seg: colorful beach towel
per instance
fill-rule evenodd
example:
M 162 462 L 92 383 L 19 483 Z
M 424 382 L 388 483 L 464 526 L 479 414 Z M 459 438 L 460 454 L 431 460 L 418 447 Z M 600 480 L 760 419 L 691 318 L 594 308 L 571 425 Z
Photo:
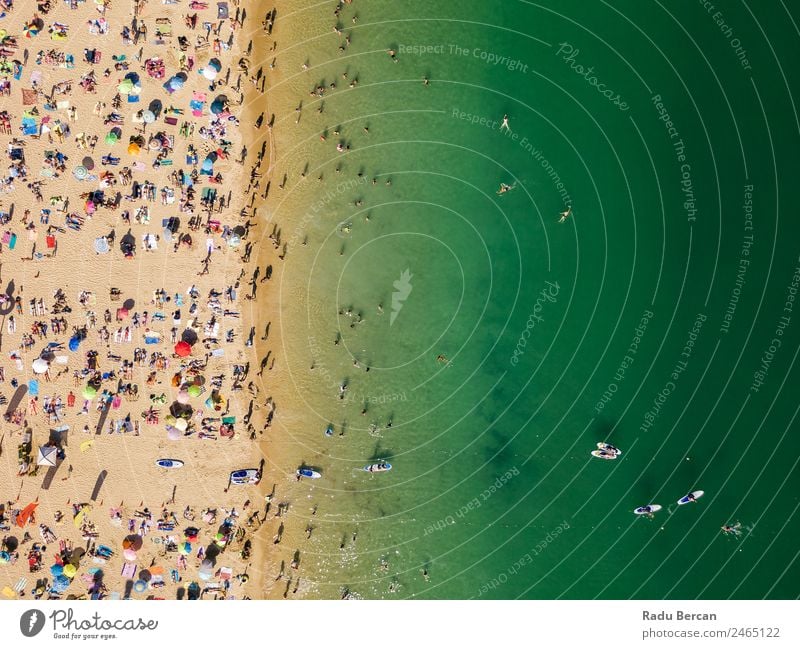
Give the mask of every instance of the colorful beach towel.
M 32 89 L 26 89 L 22 89 L 22 101 L 23 105 L 35 105 L 37 102 L 37 92 Z
M 202 116 L 203 112 L 203 108 L 206 101 L 207 97 L 206 93 L 194 91 L 189 105 L 192 111 L 193 116 L 198 117 Z

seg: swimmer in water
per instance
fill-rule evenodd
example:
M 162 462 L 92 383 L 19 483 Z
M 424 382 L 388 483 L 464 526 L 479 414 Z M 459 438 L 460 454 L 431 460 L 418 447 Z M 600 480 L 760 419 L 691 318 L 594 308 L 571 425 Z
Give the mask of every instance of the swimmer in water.
M 655 518 L 653 508 L 653 506 L 649 505 L 648 505 L 641 508 L 641 514 L 646 516 L 651 519 Z
M 506 130 L 510 131 L 509 120 L 509 116 L 506 114 L 504 114 L 501 125 L 499 129 L 502 133 L 503 129 L 508 129 Z
M 509 185 L 504 183 L 501 183 L 500 187 L 497 192 L 498 196 L 508 192 L 509 191 L 513 190 L 516 186 L 516 181 L 513 185 Z
M 612 445 L 604 442 L 601 442 L 596 445 L 602 451 L 606 451 L 615 455 L 620 455 L 623 453 L 619 449 Z
M 742 532 L 741 528 L 742 526 L 740 522 L 737 522 L 733 525 L 723 525 L 721 528 L 722 532 L 726 535 L 741 536 Z
M 558 221 L 560 223 L 564 222 L 571 214 L 571 206 L 569 206 L 567 210 L 563 212 L 560 213 L 560 217 Z

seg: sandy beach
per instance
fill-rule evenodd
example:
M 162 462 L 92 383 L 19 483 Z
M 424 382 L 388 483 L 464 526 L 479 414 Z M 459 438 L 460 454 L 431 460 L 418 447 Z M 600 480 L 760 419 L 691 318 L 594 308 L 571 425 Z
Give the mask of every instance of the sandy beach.
M 278 463 L 262 443 L 277 411 L 267 387 L 276 360 L 264 330 L 269 318 L 270 265 L 282 251 L 275 234 L 259 223 L 252 207 L 267 184 L 268 136 L 256 144 L 254 107 L 264 110 L 262 73 L 252 79 L 248 56 L 258 57 L 253 38 L 273 30 L 235 1 L 224 3 L 77 3 L 9 4 L 1 40 L 4 53 L 2 139 L 7 161 L 0 198 L 3 226 L 0 279 L 4 287 L 0 387 L 4 415 L 0 445 L 3 549 L 0 555 L 0 595 L 4 598 L 261 598 L 268 552 L 283 534 L 280 486 L 294 477 L 273 473 Z M 250 469 L 240 480 L 262 484 L 231 484 L 231 472 Z M 267 516 L 276 523 L 261 528 Z

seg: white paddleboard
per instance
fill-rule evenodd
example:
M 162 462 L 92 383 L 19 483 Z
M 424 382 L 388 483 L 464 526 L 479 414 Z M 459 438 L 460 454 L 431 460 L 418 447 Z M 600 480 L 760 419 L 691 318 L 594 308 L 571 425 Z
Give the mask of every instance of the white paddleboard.
M 596 450 L 591 452 L 592 456 L 607 460 L 613 460 L 617 458 L 617 456 L 610 453 L 601 451 L 600 450 Z
M 687 495 L 678 500 L 677 503 L 679 505 L 683 505 L 692 502 Z M 704 495 L 704 491 L 699 490 L 690 493 L 694 498 L 695 501 Z
M 161 468 L 170 469 L 179 468 L 184 466 L 184 462 L 180 460 L 163 458 L 155 461 L 156 465 Z
M 260 481 L 261 476 L 259 469 L 243 469 L 241 470 L 233 471 L 230 475 L 230 482 L 237 485 L 256 484 Z
M 321 473 L 318 472 L 311 469 L 305 468 L 297 470 L 296 475 L 300 477 L 303 477 L 311 479 L 316 479 L 321 478 Z
M 373 473 L 378 472 L 386 472 L 392 469 L 392 465 L 387 463 L 377 463 L 369 465 L 362 467 L 364 471 Z
M 651 511 L 646 511 L 644 507 L 640 507 L 634 510 L 634 514 L 641 515 L 652 514 L 662 509 L 662 506 L 654 504 L 649 505 Z

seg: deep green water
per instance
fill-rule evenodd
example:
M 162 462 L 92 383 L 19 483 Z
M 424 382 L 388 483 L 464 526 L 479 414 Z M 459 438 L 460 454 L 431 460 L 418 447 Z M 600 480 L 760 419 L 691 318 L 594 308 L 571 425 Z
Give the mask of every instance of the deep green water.
M 800 127 L 795 99 L 800 13 L 789 3 L 722 3 L 710 12 L 697 2 L 395 2 L 372 0 L 345 6 L 341 24 L 353 41 L 343 54 L 332 30 L 334 5 L 301 2 L 280 16 L 277 29 L 304 33 L 306 41 L 280 44 L 275 82 L 304 102 L 299 125 L 290 105 L 277 105 L 278 174 L 290 173 L 286 187 L 272 205 L 290 249 L 279 276 L 292 391 L 307 407 L 284 424 L 296 447 L 293 459 L 320 467 L 324 479 L 296 487 L 320 505 L 313 538 L 303 550 L 307 596 L 337 598 L 344 589 L 364 598 L 796 598 L 800 593 L 798 551 L 798 353 L 800 306 L 788 301 L 799 262 L 797 177 Z M 589 456 L 597 441 L 611 441 L 625 454 L 611 463 Z M 378 457 L 394 464 L 392 473 L 374 476 L 354 470 Z M 319 115 L 309 89 L 336 80 Z M 632 515 L 632 509 L 651 502 L 664 506 L 652 521 Z M 706 491 L 699 503 L 677 508 L 676 499 L 695 488 Z M 771 345 L 777 348 L 759 387 L 754 377 Z M 725 537 L 719 526 L 741 521 L 743 536 Z M 338 312 L 347 307 L 363 316 L 361 324 Z M 565 224 L 556 221 L 568 203 L 574 210 Z M 506 195 L 495 194 L 501 182 L 517 185 Z M 321 434 L 330 421 L 336 428 L 332 439 Z M 409 51 L 410 46 L 436 46 L 435 51 Z M 399 51 L 397 64 L 385 52 L 390 46 Z M 511 133 L 498 128 L 508 113 Z M 352 148 L 337 154 L 339 139 Z

